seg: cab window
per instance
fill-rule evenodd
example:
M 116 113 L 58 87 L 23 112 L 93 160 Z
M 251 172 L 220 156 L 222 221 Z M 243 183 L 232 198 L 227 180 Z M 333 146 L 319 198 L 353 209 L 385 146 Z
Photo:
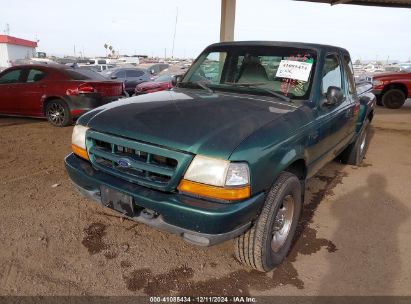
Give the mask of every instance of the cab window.
M 29 73 L 28 74 L 26 82 L 35 82 L 43 80 L 46 74 L 42 71 L 35 69 L 30 69 Z
M 341 65 L 337 55 L 335 54 L 330 54 L 326 56 L 322 75 L 322 92 L 324 96 L 327 92 L 329 87 L 333 86 L 342 89 L 342 78 Z

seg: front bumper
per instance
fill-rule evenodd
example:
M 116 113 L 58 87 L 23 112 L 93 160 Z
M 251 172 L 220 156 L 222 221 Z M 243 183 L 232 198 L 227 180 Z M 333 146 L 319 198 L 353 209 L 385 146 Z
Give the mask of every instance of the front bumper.
M 372 93 L 377 96 L 380 96 L 382 91 L 382 89 L 372 89 Z
M 178 235 L 188 242 L 202 246 L 214 245 L 233 238 L 240 235 L 250 227 L 253 220 L 257 218 L 265 200 L 265 194 L 261 193 L 244 201 L 226 204 L 213 202 L 176 193 L 168 193 L 143 187 L 94 169 L 89 162 L 81 159 L 71 153 L 65 160 L 65 165 L 68 173 L 76 189 L 86 196 L 102 204 L 100 190 L 103 185 L 132 196 L 135 205 L 145 210 L 153 210 L 159 215 L 153 218 L 144 217 L 143 211 L 135 214 L 131 219 Z

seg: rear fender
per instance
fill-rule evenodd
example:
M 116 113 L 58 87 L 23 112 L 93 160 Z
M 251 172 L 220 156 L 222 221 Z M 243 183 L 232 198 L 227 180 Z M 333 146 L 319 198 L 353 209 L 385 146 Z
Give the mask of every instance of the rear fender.
M 375 106 L 376 102 L 376 98 L 374 94 L 373 94 L 369 92 L 364 94 L 359 97 L 360 101 L 360 111 L 356 125 L 356 133 L 358 134 L 360 131 L 365 120 L 365 119 L 370 118 L 370 122 L 372 120 Z

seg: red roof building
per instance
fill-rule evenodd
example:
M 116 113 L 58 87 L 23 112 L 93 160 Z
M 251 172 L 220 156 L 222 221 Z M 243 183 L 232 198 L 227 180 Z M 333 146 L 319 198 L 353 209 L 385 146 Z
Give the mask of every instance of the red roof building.
M 28 59 L 33 58 L 36 54 L 37 42 L 19 38 L 7 35 L 0 35 L 0 67 L 8 67 L 12 65 L 15 60 Z
M 0 43 L 3 43 L 16 45 L 34 48 L 38 47 L 37 46 L 37 42 L 23 39 L 7 35 L 0 35 Z

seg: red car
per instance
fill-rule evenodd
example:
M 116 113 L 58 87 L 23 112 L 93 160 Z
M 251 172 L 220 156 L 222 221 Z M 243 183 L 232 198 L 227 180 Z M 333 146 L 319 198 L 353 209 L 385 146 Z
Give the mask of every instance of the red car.
M 166 90 L 171 88 L 173 87 L 172 82 L 172 75 L 162 75 L 164 76 L 160 76 L 153 81 L 149 82 L 144 82 L 142 83 L 137 85 L 135 89 L 135 95 L 139 95 L 149 93 Z
M 403 72 L 383 73 L 374 75 L 372 79 L 373 88 L 373 92 L 377 97 L 377 104 L 382 105 L 388 108 L 395 109 L 400 108 L 404 104 L 406 99 L 411 97 L 411 69 Z
M 88 69 L 79 68 L 75 69 L 66 66 L 54 65 L 22 65 L 7 69 L 0 74 L 0 114 L 36 117 L 46 117 L 51 124 L 61 127 L 71 124 L 73 120 L 85 112 L 89 110 L 104 104 L 118 99 L 123 96 L 124 88 L 122 82 L 112 81 L 108 80 L 97 73 Z

